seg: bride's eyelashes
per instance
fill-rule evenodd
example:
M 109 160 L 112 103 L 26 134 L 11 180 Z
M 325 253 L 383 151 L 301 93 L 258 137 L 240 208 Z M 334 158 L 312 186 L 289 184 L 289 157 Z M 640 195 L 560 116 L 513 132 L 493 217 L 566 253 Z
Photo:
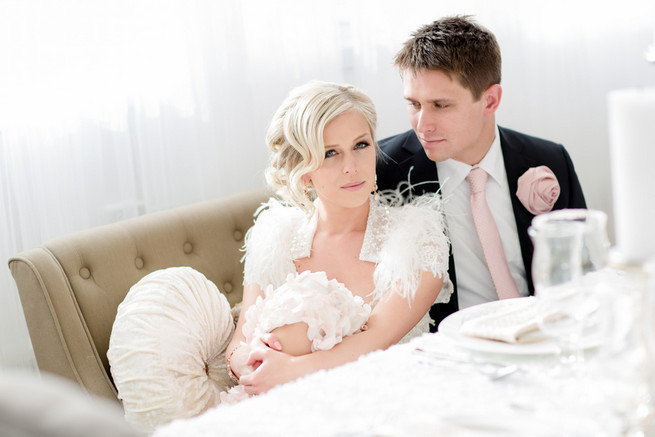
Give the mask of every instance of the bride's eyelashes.
M 370 147 L 371 143 L 366 141 L 360 141 L 352 148 L 355 150 L 361 150 Z M 335 149 L 327 149 L 325 153 L 325 158 L 329 158 L 334 156 L 338 154 L 338 151 Z

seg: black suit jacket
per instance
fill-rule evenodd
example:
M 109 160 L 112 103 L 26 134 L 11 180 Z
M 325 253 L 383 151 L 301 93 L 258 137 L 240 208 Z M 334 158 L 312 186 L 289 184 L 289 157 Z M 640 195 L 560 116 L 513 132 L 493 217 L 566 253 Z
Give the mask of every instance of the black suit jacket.
M 551 169 L 559 182 L 561 191 L 553 209 L 576 208 L 586 208 L 584 196 L 572 162 L 569 155 L 562 145 L 504 128 L 499 127 L 501 146 L 524 265 L 531 295 L 534 291 L 531 275 L 531 267 L 533 247 L 527 232 L 534 216 L 521 203 L 515 194 L 517 190 L 518 178 L 530 168 L 544 165 Z M 412 186 L 412 194 L 417 195 L 427 192 L 435 192 L 440 188 L 436 164 L 428 158 L 413 130 L 382 140 L 378 143 L 382 151 L 377 167 L 377 184 L 379 190 L 394 189 L 403 181 L 409 181 Z M 455 261 L 451 251 L 449 263 L 449 274 L 455 288 L 449 303 L 433 305 L 429 313 L 437 324 L 431 329 L 435 330 L 441 320 L 458 309 Z

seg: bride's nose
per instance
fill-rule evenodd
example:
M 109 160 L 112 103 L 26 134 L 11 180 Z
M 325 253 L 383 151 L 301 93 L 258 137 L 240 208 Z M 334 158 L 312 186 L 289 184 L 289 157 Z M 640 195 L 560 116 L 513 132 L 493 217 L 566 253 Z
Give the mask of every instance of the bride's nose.
M 344 174 L 350 174 L 357 173 L 357 165 L 356 160 L 353 154 L 346 154 L 344 155 L 343 166 L 343 170 Z

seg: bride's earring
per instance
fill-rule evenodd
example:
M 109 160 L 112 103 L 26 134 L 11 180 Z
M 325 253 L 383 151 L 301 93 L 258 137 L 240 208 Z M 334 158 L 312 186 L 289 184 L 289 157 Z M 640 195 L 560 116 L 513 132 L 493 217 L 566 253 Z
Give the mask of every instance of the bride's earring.
M 375 179 L 374 189 L 373 196 L 375 201 L 378 201 L 379 199 L 378 189 L 377 182 L 377 176 L 376 174 Z
M 311 181 L 308 182 L 304 184 L 304 194 L 311 202 L 311 195 L 310 191 L 311 187 Z

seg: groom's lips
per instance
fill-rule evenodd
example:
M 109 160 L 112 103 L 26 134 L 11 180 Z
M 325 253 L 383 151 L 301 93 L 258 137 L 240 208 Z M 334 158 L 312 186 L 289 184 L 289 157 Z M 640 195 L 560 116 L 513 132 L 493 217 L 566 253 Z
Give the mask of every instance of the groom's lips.
M 426 147 L 433 147 L 437 146 L 442 143 L 445 142 L 445 139 L 435 139 L 429 140 L 422 138 L 420 138 L 420 142 Z

